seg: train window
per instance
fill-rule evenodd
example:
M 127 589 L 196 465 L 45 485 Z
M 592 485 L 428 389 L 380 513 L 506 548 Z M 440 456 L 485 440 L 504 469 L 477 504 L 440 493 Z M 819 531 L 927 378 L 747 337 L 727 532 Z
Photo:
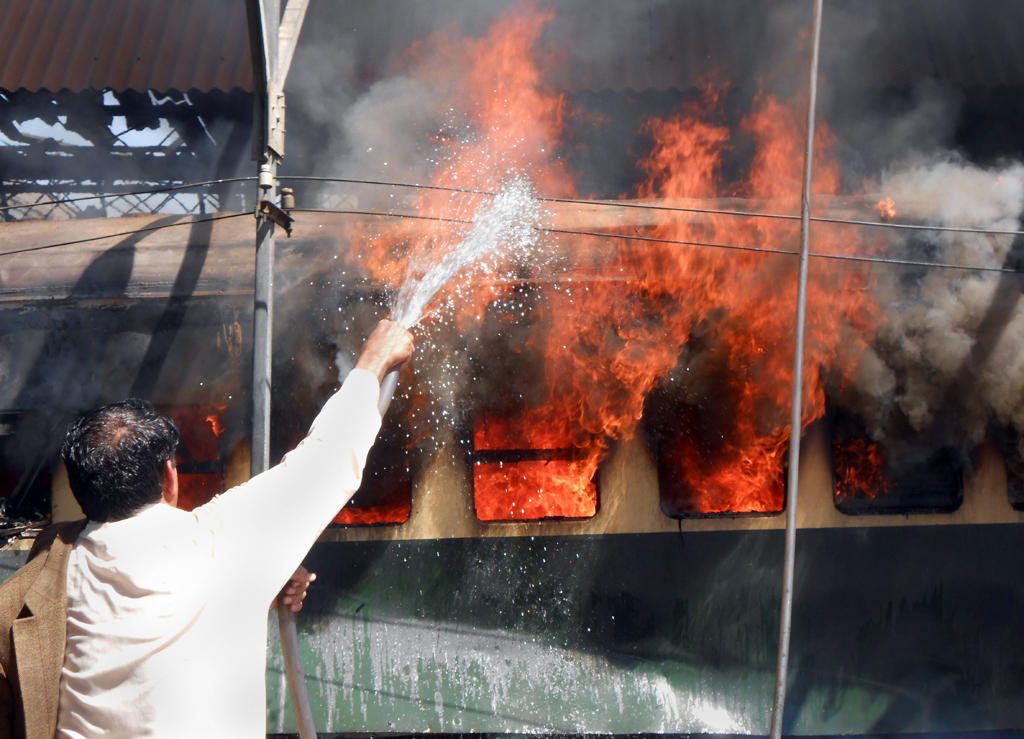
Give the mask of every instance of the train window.
M 174 421 L 181 436 L 176 462 L 178 468 L 179 484 L 178 508 L 191 510 L 208 502 L 216 495 L 224 491 L 225 478 L 221 439 L 223 428 L 220 415 L 224 408 L 211 405 L 162 408 L 161 411 Z
M 28 412 L 10 411 L 0 413 L 0 499 L 3 499 L 4 515 L 9 518 L 38 520 L 46 516 L 50 510 L 52 491 L 52 465 L 54 459 L 45 455 L 46 444 L 39 444 L 40 439 L 48 438 L 47 423 L 39 416 Z
M 657 443 L 657 457 L 661 508 L 666 515 L 673 518 L 730 517 L 779 514 L 785 509 L 785 476 L 784 461 L 788 452 L 788 444 L 773 444 L 767 449 L 756 449 L 729 462 L 717 458 L 714 465 L 706 464 L 710 458 L 702 441 L 687 433 L 662 436 Z
M 393 421 L 400 416 L 396 414 L 387 418 L 381 437 L 371 450 L 367 460 L 361 485 L 350 501 L 333 520 L 332 524 L 337 526 L 401 524 L 407 522 L 411 514 L 412 488 L 409 466 L 409 452 L 406 434 L 401 426 Z
M 832 463 L 834 482 L 834 504 L 840 512 L 850 515 L 926 513 L 947 513 L 958 509 L 963 499 L 963 468 L 954 451 L 940 448 L 918 461 L 910 461 L 900 466 L 893 465 L 892 456 L 884 446 L 868 438 L 862 422 L 847 414 L 837 411 L 832 418 Z M 909 460 L 912 455 L 899 455 Z
M 660 503 L 664 514 L 676 519 L 776 515 L 785 509 L 785 467 L 789 444 L 776 436 L 761 436 L 737 425 L 731 413 L 714 414 L 711 410 L 727 408 L 726 402 L 690 404 L 672 392 L 658 389 L 649 396 L 644 409 L 644 427 L 657 459 Z
M 560 438 L 536 411 L 525 409 L 514 415 L 487 413 L 478 415 L 473 436 L 474 503 L 479 520 L 492 522 L 555 519 L 581 519 L 596 515 L 598 501 L 597 474 L 597 458 L 579 454 L 573 448 L 569 439 Z

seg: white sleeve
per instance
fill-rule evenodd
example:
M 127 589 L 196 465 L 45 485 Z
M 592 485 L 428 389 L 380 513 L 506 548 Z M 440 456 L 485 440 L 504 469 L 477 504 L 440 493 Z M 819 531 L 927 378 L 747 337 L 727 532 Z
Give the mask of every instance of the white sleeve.
M 379 384 L 375 375 L 363 369 L 353 369 L 341 389 L 329 399 L 314 421 L 307 437 L 276 466 L 219 496 L 193 512 L 201 519 L 205 519 L 215 530 L 215 560 L 224 577 L 239 579 L 238 584 L 255 590 L 250 594 L 270 602 L 304 558 L 317 538 L 359 487 L 367 455 L 375 440 L 381 424 L 378 410 Z

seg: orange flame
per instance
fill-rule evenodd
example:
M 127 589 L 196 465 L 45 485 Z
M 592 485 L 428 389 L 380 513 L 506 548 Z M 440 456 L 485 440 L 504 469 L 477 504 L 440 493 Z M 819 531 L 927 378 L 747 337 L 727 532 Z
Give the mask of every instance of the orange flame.
M 833 453 L 837 496 L 845 498 L 852 498 L 858 496 L 874 499 L 879 493 L 886 494 L 892 490 L 892 483 L 886 471 L 885 457 L 877 443 L 857 438 L 843 444 L 834 444 Z
M 479 40 L 459 36 L 452 27 L 412 46 L 405 54 L 405 64 L 417 81 L 438 94 L 440 111 L 456 111 L 458 120 L 449 120 L 450 131 L 439 133 L 434 142 L 440 150 L 438 161 L 442 163 L 430 182 L 436 186 L 497 191 L 512 173 L 526 174 L 537 188 L 550 196 L 571 196 L 575 192 L 570 174 L 554 152 L 562 138 L 565 121 L 565 95 L 546 86 L 534 50 L 547 23 L 555 17 L 552 11 L 539 11 L 533 3 L 527 3 L 500 17 Z M 350 234 L 364 267 L 393 288 L 401 284 L 410 274 L 410 265 L 429 263 L 467 232 L 467 226 L 440 221 L 426 225 L 421 221 L 398 219 L 375 238 L 356 231 Z M 488 196 L 467 194 L 453 199 L 448 192 L 423 190 L 412 203 L 414 211 L 450 219 L 470 219 Z M 499 286 L 472 291 L 477 303 L 463 303 L 459 318 L 467 321 L 480 314 L 483 306 L 504 292 Z M 460 286 L 456 279 L 435 299 L 438 303 Z
M 360 525 L 393 524 L 405 523 L 409 519 L 411 512 L 411 498 L 397 503 L 366 508 L 359 508 L 347 506 L 341 510 L 331 523 L 342 525 Z
M 891 197 L 887 197 L 875 204 L 874 209 L 878 211 L 883 221 L 892 221 L 896 216 L 896 210 L 894 201 Z
M 559 245 L 576 251 L 578 272 L 571 283 L 541 286 L 544 301 L 531 345 L 542 355 L 543 383 L 529 412 L 500 419 L 490 415 L 477 425 L 476 449 L 572 449 L 570 460 L 477 463 L 475 474 L 477 511 L 484 520 L 590 515 L 597 509 L 593 478 L 611 440 L 632 437 L 643 415 L 645 400 L 685 359 L 699 330 L 704 375 L 687 386 L 690 395 L 700 395 L 702 382 L 713 387 L 713 432 L 721 438 L 712 448 L 683 438 L 666 443 L 661 466 L 667 489 L 686 492 L 691 507 L 702 513 L 781 510 L 783 496 L 782 467 L 789 440 L 798 259 L 789 255 L 580 236 Z M 526 3 L 497 19 L 480 39 L 466 39 L 448 30 L 412 47 L 406 58 L 412 75 L 441 93 L 444 105 L 460 113 L 474 136 L 440 138 L 436 185 L 494 190 L 510 170 L 525 172 L 545 196 L 573 196 L 573 179 L 553 152 L 564 136 L 564 97 L 546 86 L 535 45 L 553 14 Z M 655 146 L 640 164 L 647 177 L 637 195 L 657 199 L 744 197 L 774 212 L 799 213 L 803 161 L 802 104 L 762 94 L 740 128 L 755 148 L 748 177 L 740 183 L 722 183 L 722 156 L 734 135 L 720 120 L 722 88 L 709 85 L 702 98 L 645 125 Z M 802 429 L 824 413 L 826 379 L 849 380 L 882 315 L 869 289 L 872 276 L 865 264 L 828 264 L 812 261 L 808 293 Z M 666 213 L 662 221 L 640 234 L 674 241 L 715 243 L 796 252 L 800 227 L 793 221 L 712 214 L 684 219 Z M 392 287 L 402 282 L 412 258 L 456 241 L 462 226 L 400 219 L 374 238 L 352 234 L 362 265 Z M 816 134 L 814 196 L 838 195 L 841 177 L 830 130 L 823 123 Z M 856 232 L 817 222 L 812 232 L 813 252 L 842 254 L 868 251 Z M 480 321 L 486 306 L 508 292 L 508 285 L 478 285 L 455 307 L 459 327 Z M 463 217 L 480 205 L 480 197 L 462 197 L 455 206 L 449 194 L 426 190 L 412 205 L 419 213 Z
M 532 520 L 546 518 L 585 518 L 593 516 L 597 509 L 597 490 L 594 481 L 597 466 L 596 459 L 561 459 L 571 442 L 564 429 L 552 429 L 536 411 L 527 410 L 514 419 L 496 414 L 487 414 L 479 419 L 474 436 L 475 450 L 546 451 L 554 458 L 542 459 L 503 460 L 490 462 L 477 461 L 474 466 L 474 499 L 478 518 L 485 521 L 516 520 Z
M 662 460 L 669 487 L 686 488 L 700 513 L 781 510 L 781 471 L 791 432 L 788 421 L 792 384 L 792 359 L 797 260 L 789 256 L 645 243 L 607 245 L 614 256 L 602 267 L 604 274 L 622 274 L 626 278 L 597 282 L 568 300 L 563 292 L 552 292 L 552 302 L 563 301 L 549 335 L 547 356 L 551 416 L 572 424 L 569 434 L 596 460 L 603 455 L 606 438 L 633 435 L 646 395 L 677 363 L 695 328 L 702 323 L 708 363 L 713 368 L 717 413 L 727 419 L 715 430 L 723 439 L 709 458 L 694 444 L 676 444 Z M 871 278 L 865 268 L 838 269 L 815 262 L 809 290 L 804 363 L 803 428 L 824 412 L 824 372 L 842 376 L 853 371 L 879 318 L 879 309 L 862 285 Z M 718 90 L 710 89 L 702 100 L 648 126 L 656 145 L 643 164 L 650 177 L 640 193 L 643 197 L 706 198 L 726 195 L 718 179 L 722 151 L 731 137 L 725 128 L 708 122 L 720 102 Z M 797 213 L 801 186 L 802 144 L 797 106 L 765 95 L 742 124 L 756 147 L 749 178 L 730 189 L 751 199 L 772 201 L 774 209 Z M 791 221 L 709 215 L 700 222 L 667 219 L 651 231 L 657 238 L 795 250 L 798 231 Z M 834 194 L 839 188 L 839 173 L 828 128 L 823 125 L 817 138 L 815 195 Z M 816 226 L 814 251 L 841 253 L 860 248 L 856 239 L 833 228 Z
M 206 416 L 205 421 L 211 425 L 211 429 L 214 435 L 218 437 L 221 435 L 224 430 L 218 415 L 216 413 Z

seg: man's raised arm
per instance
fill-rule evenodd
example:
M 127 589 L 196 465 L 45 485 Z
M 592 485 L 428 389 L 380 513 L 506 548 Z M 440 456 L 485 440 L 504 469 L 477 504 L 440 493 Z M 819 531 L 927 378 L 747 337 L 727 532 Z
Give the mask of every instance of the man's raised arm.
M 275 467 L 220 496 L 196 511 L 198 516 L 212 516 L 218 527 L 221 553 L 233 558 L 244 557 L 248 562 L 244 569 L 260 573 L 259 580 L 268 584 L 268 603 L 285 583 L 320 534 L 359 487 L 367 455 L 375 440 L 382 420 L 377 409 L 381 381 L 388 370 L 409 360 L 414 350 L 412 335 L 397 322 L 381 321 L 365 343 L 357 363 L 339 391 L 329 399 L 315 419 L 307 437 Z

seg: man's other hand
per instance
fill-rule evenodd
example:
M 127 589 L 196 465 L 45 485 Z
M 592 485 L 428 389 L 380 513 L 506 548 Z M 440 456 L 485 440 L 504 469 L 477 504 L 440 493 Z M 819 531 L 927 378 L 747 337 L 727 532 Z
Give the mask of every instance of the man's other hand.
M 300 565 L 288 582 L 271 605 L 271 609 L 277 608 L 279 604 L 283 604 L 294 612 L 301 611 L 309 585 L 316 579 L 315 573 L 310 573 Z
M 413 337 L 411 333 L 398 323 L 388 320 L 382 320 L 367 339 L 355 367 L 368 370 L 381 381 L 390 369 L 410 359 L 414 350 Z

